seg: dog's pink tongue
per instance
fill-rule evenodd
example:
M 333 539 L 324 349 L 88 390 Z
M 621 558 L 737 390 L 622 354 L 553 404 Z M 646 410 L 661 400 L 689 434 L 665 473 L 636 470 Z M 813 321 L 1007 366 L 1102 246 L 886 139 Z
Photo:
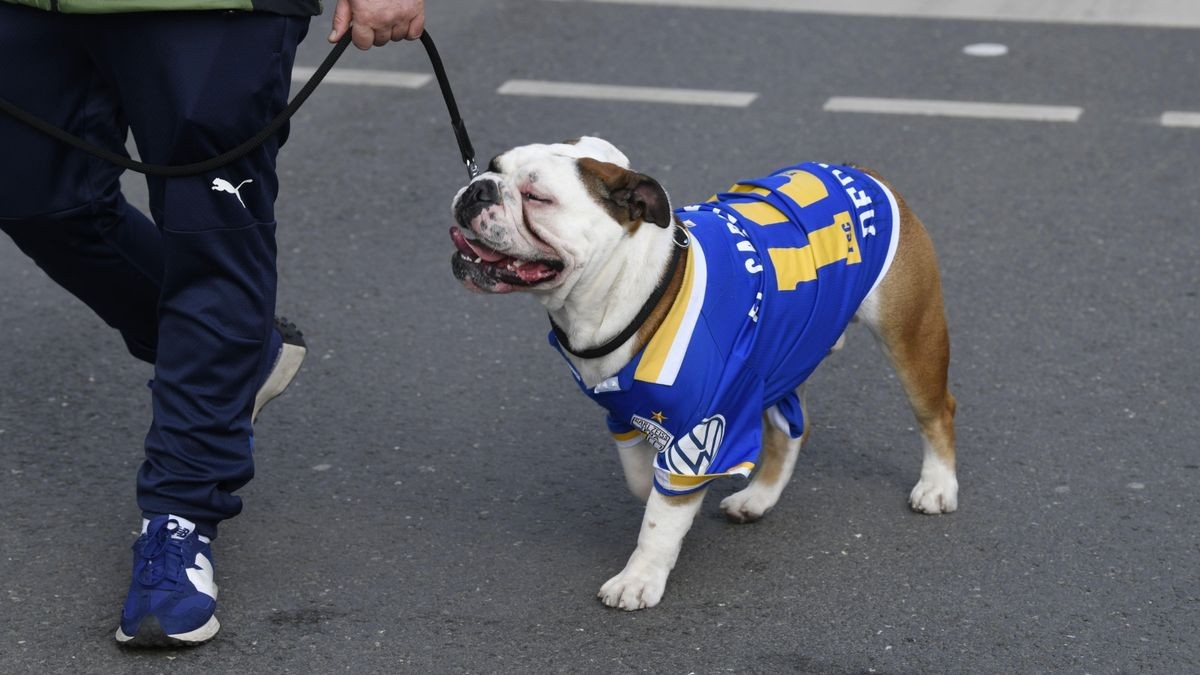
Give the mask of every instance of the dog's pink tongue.
M 477 241 L 469 240 L 458 226 L 451 226 L 450 233 L 453 242 L 459 251 L 465 254 L 472 254 L 488 262 L 495 262 L 507 258 L 503 254 L 499 253 Z

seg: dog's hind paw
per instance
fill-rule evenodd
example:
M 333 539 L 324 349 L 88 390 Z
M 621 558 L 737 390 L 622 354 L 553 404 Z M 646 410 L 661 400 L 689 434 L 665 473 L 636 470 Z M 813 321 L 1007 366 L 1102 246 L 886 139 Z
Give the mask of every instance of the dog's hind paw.
M 633 569 L 628 565 L 621 573 L 608 580 L 601 588 L 597 596 L 606 606 L 631 611 L 657 606 L 663 595 L 668 573 L 649 568 Z
M 777 503 L 779 496 L 777 491 L 764 490 L 751 483 L 750 486 L 723 499 L 719 506 L 729 521 L 739 523 L 750 523 L 761 519 L 769 509 Z
M 952 471 L 940 470 L 923 476 L 910 493 L 909 500 L 911 508 L 915 511 L 927 514 L 949 513 L 957 510 L 957 496 L 958 486 L 956 477 Z

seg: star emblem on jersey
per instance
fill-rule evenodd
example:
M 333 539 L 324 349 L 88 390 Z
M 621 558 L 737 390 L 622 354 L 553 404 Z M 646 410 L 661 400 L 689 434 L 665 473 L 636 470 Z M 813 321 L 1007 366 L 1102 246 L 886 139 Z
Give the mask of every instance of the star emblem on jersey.
M 651 418 L 656 422 L 660 424 L 667 418 L 662 411 L 656 411 L 651 414 Z

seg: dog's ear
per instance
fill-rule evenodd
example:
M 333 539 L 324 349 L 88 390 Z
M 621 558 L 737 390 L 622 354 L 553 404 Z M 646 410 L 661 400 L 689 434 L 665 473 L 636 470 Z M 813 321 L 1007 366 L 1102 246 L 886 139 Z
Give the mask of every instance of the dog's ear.
M 615 220 L 634 231 L 641 221 L 649 222 L 663 228 L 670 227 L 672 220 L 668 195 L 659 183 L 651 177 L 623 168 L 618 165 L 589 158 L 577 159 L 581 177 L 588 189 L 600 204 L 606 207 Z
M 600 161 L 613 163 L 624 168 L 629 168 L 630 162 L 626 155 L 611 143 L 601 138 L 592 136 L 583 136 L 578 138 L 564 141 L 564 144 L 572 146 L 573 156 L 580 157 L 589 157 Z

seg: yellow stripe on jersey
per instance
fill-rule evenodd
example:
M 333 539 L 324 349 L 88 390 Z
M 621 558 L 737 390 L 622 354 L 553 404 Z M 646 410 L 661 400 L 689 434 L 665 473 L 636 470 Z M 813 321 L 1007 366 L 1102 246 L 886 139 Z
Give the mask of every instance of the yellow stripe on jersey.
M 739 183 L 732 186 L 724 192 L 730 193 L 745 194 L 747 193 L 765 196 L 769 194 L 769 191 L 763 188 Z M 714 202 L 718 200 L 718 195 L 714 194 L 704 201 L 709 202 Z
M 611 433 L 615 441 L 620 442 L 630 441 L 640 437 L 643 433 L 640 431 L 635 429 L 624 433 Z
M 693 297 L 693 286 L 696 282 L 696 264 L 703 264 L 698 243 L 693 239 L 690 244 L 691 249 L 687 259 L 684 277 L 674 303 L 666 317 L 644 349 L 642 358 L 634 374 L 635 380 L 646 382 L 659 382 L 666 362 L 673 346 L 678 338 L 690 342 L 694 319 L 686 328 L 683 335 L 679 333 L 689 306 L 696 302 L 703 303 L 703 291 L 698 299 Z
M 731 186 L 727 192 L 741 194 L 753 194 L 765 196 L 769 194 L 768 189 L 740 183 Z
M 819 269 L 827 265 L 843 260 L 848 264 L 859 264 L 862 260 L 849 211 L 835 214 L 833 224 L 809 234 L 807 246 L 791 248 L 768 248 L 768 254 L 775 267 L 777 287 L 780 291 L 793 291 L 798 284 L 815 280 Z
M 828 191 L 823 181 L 818 177 L 810 172 L 799 170 L 794 170 L 783 173 L 790 178 L 778 191 L 788 196 L 802 208 L 807 207 L 827 197 Z
M 770 204 L 765 202 L 746 202 L 742 203 L 727 203 L 727 206 L 746 218 L 759 225 L 766 226 L 775 225 L 788 222 L 788 218 L 780 211 Z
M 755 466 L 754 462 L 743 462 L 731 468 L 724 473 L 714 474 L 688 475 L 665 472 L 669 488 L 691 488 L 699 486 L 715 479 L 730 475 L 737 475 L 748 476 Z
M 735 474 L 745 476 L 749 476 L 750 472 L 755 468 L 755 463 L 746 461 L 748 462 L 743 462 L 730 468 L 725 475 Z
M 823 181 L 812 173 L 800 170 L 793 170 L 780 174 L 787 177 L 786 181 L 778 187 L 777 191 L 787 196 L 801 208 L 807 207 L 828 197 L 828 191 Z M 743 216 L 763 227 L 788 222 L 788 218 L 774 206 L 764 202 L 749 202 L 745 203 L 732 203 L 727 205 Z M 736 194 L 749 194 L 767 196 L 771 193 L 765 188 L 744 184 L 735 184 L 726 192 Z M 715 201 L 715 195 L 708 201 Z

